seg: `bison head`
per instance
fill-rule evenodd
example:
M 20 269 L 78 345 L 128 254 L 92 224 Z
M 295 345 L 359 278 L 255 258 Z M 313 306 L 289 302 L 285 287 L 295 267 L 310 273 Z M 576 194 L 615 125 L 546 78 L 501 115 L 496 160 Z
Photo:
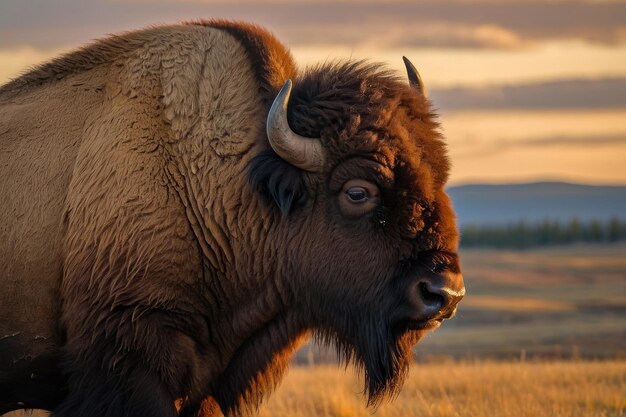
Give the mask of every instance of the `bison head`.
M 366 377 L 366 391 L 372 404 L 399 388 L 411 357 L 411 348 L 428 331 L 454 315 L 457 304 L 465 293 L 457 254 L 458 234 L 450 201 L 443 188 L 448 178 L 449 163 L 445 146 L 418 73 L 406 58 L 409 84 L 377 66 L 363 63 L 329 64 L 309 70 L 292 84 L 289 80 L 277 95 L 267 118 L 267 132 L 272 149 L 256 157 L 250 165 L 250 179 L 256 190 L 264 195 L 278 213 L 275 226 L 273 258 L 282 264 L 280 278 L 289 307 L 322 341 L 335 344 L 341 357 L 362 367 Z

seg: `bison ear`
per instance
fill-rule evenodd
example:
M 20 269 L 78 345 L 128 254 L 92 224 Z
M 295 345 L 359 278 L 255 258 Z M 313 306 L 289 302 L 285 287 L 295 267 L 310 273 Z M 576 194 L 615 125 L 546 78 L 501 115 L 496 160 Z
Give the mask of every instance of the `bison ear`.
M 272 150 L 268 150 L 253 158 L 249 166 L 248 174 L 250 183 L 254 189 L 262 195 L 270 204 L 274 201 L 285 217 L 295 209 L 304 205 L 307 197 L 307 193 L 302 175 L 302 171 L 282 159 Z

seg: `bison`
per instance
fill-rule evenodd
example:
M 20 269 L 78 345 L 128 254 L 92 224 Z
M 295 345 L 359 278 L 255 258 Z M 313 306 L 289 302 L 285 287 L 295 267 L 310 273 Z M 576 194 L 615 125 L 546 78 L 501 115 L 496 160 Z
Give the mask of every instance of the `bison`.
M 445 145 L 418 72 L 407 59 L 408 83 L 380 65 L 363 62 L 327 63 L 298 72 L 288 50 L 263 28 L 238 22 L 213 20 L 150 28 L 104 39 L 37 67 L 0 88 L 0 285 L 0 413 L 19 408 L 50 409 L 56 417 L 144 416 L 149 417 L 239 415 L 248 412 L 279 382 L 295 349 L 310 335 L 335 346 L 342 360 L 354 363 L 364 372 L 366 398 L 371 405 L 398 391 L 411 359 L 411 349 L 425 334 L 453 315 L 465 291 L 457 254 L 458 234 L 453 209 L 444 189 L 450 168 Z

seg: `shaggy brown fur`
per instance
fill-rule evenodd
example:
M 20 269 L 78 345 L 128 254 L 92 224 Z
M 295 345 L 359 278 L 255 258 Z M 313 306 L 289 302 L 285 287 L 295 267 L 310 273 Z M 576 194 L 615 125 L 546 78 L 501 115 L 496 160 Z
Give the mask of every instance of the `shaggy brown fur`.
M 4 239 L 0 246 L 0 279 L 5 290 L 0 295 L 0 413 L 19 407 L 54 408 L 53 416 L 212 416 L 220 409 L 231 416 L 245 413 L 279 382 L 292 353 L 311 332 L 364 369 L 371 404 L 398 390 L 410 359 L 410 349 L 426 331 L 410 330 L 403 318 L 407 291 L 420 276 L 458 270 L 456 225 L 450 203 L 443 189 L 448 173 L 447 155 L 427 99 L 381 67 L 360 62 L 323 65 L 299 74 L 286 48 L 260 27 L 224 21 L 204 21 L 184 25 L 153 28 L 106 39 L 42 66 L 0 88 L 0 225 Z M 328 155 L 324 172 L 306 174 L 272 153 L 265 135 L 265 120 L 273 97 L 287 78 L 295 79 L 288 117 L 293 129 L 304 136 L 320 137 Z M 380 185 L 382 202 L 374 212 L 358 219 L 343 217 L 336 200 L 344 182 L 359 177 Z

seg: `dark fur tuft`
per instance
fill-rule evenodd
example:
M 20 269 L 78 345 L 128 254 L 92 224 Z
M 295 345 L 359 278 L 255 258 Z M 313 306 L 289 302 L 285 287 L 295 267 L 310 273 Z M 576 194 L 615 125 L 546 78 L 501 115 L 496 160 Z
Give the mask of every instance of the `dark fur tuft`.
M 249 166 L 249 180 L 252 187 L 264 197 L 269 202 L 275 202 L 281 211 L 283 215 L 287 215 L 295 209 L 304 205 L 307 198 L 307 194 L 304 182 L 302 176 L 302 171 L 286 162 L 271 150 L 268 150 L 254 157 Z
M 378 110 L 388 108 L 398 95 L 406 91 L 405 82 L 389 71 L 381 64 L 364 61 L 330 62 L 308 68 L 295 80 L 289 108 L 289 123 L 293 130 L 304 136 L 313 137 L 324 136 L 324 130 L 330 128 L 334 134 L 353 127 L 355 117 L 359 118 L 358 128 L 381 127 Z

